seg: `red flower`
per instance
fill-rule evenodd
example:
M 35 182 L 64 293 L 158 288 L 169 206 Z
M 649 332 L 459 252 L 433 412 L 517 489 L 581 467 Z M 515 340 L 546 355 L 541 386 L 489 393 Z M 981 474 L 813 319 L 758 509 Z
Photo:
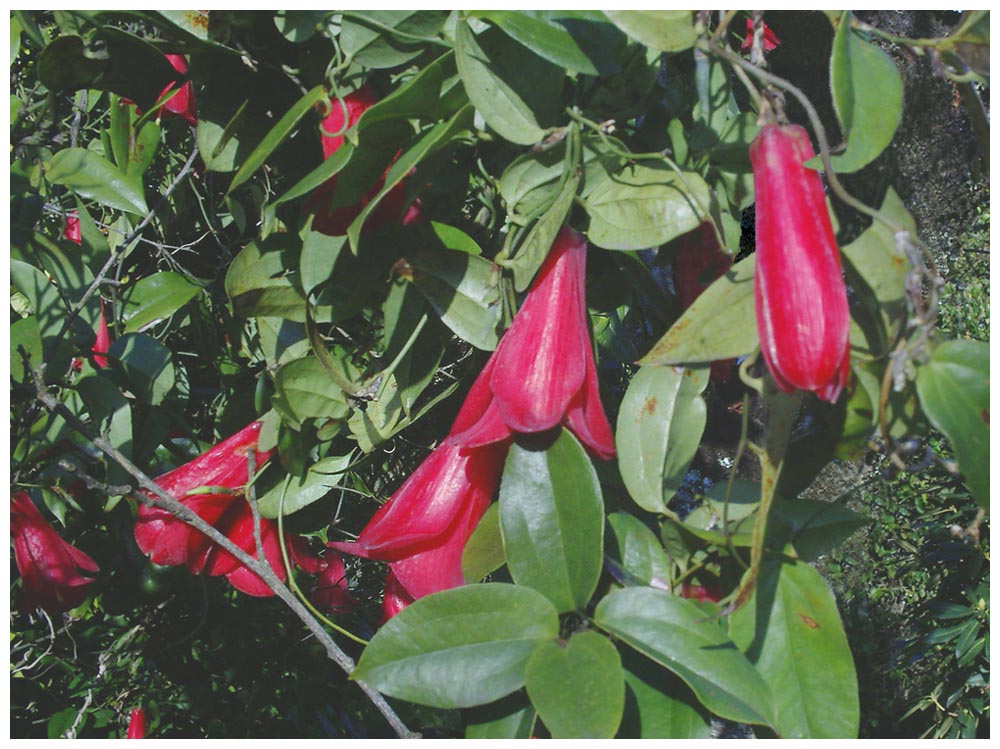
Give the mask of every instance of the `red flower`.
M 727 272 L 732 264 L 732 258 L 722 250 L 711 225 L 706 222 L 697 229 L 684 235 L 680 240 L 675 266 L 675 284 L 680 304 L 683 309 L 687 309 L 712 283 Z M 729 376 L 733 359 L 711 362 L 711 378 L 717 382 L 725 381 Z
M 758 333 L 765 362 L 780 390 L 787 392 L 797 389 L 815 392 L 823 400 L 835 403 L 847 380 L 849 368 L 849 310 L 841 266 L 819 173 L 802 165 L 815 155 L 807 133 L 801 126 L 768 124 L 763 127 L 750 146 L 756 198 L 756 233 L 755 304 Z
M 62 539 L 42 516 L 26 492 L 18 491 L 11 496 L 11 534 L 13 539 L 15 560 L 24 585 L 23 612 L 41 608 L 52 615 L 78 607 L 86 597 L 88 588 L 96 579 L 80 575 L 81 571 L 96 573 L 100 568 L 91 558 Z
M 126 735 L 126 739 L 141 739 L 145 738 L 146 720 L 143 707 L 131 709 Z
M 357 605 L 357 601 L 348 590 L 345 567 L 341 555 L 329 547 L 324 554 L 325 569 L 320 573 L 310 597 L 313 604 L 321 610 L 339 614 L 346 613 L 354 609 Z
M 437 447 L 374 515 L 355 542 L 330 543 L 331 547 L 356 556 L 390 562 L 391 573 L 405 592 L 413 599 L 465 584 L 461 568 L 461 557 L 464 547 L 491 500 L 498 483 L 508 445 L 505 441 L 485 448 L 472 449 L 446 443 Z
M 344 235 L 353 221 L 383 187 L 385 174 L 356 204 L 330 209 L 329 205 L 336 182 L 336 175 L 315 190 L 306 202 L 306 210 L 315 214 L 312 225 L 313 230 L 331 236 Z M 331 101 L 331 111 L 321 123 L 321 143 L 324 159 L 330 158 L 343 144 L 345 132 L 356 124 L 361 115 L 378 101 L 374 91 L 370 86 L 366 85 L 343 98 L 343 106 L 335 99 Z M 407 208 L 405 214 L 400 219 L 404 198 L 403 184 L 399 184 L 385 195 L 366 221 L 365 230 L 374 230 L 392 221 L 399 221 L 404 225 L 409 225 L 420 217 L 419 201 L 415 201 Z
M 226 536 L 236 545 L 256 558 L 252 511 L 241 492 L 248 480 L 247 454 L 253 448 L 258 468 L 270 458 L 271 452 L 255 452 L 261 422 L 254 422 L 233 436 L 221 442 L 190 462 L 159 477 L 156 484 Z M 199 531 L 178 519 L 162 507 L 139 505 L 134 533 L 138 546 L 154 563 L 162 565 L 185 565 L 193 574 L 224 575 L 236 589 L 253 596 L 273 596 L 273 591 L 254 573 Z M 286 577 L 275 522 L 262 519 L 260 536 L 265 557 L 278 577 L 284 581 Z M 309 550 L 302 539 L 286 533 L 286 541 L 294 561 L 309 572 L 319 572 L 323 565 Z M 197 489 L 206 493 L 191 493 Z
M 565 424 L 597 458 L 610 459 L 615 453 L 613 436 L 600 400 L 596 370 L 587 324 L 585 293 L 586 244 L 581 235 L 568 227 L 563 226 L 513 322 L 471 389 L 455 421 L 448 441 L 453 444 L 471 446 L 490 444 L 509 437 L 512 432 L 535 433 Z
M 197 126 L 197 116 L 192 81 L 186 81 L 162 106 L 157 114 L 158 118 L 165 113 L 171 116 L 177 116 L 183 119 L 191 126 Z M 165 58 L 178 73 L 185 74 L 188 69 L 186 60 L 182 55 L 166 54 Z M 158 96 L 157 101 L 176 87 L 176 80 L 165 86 Z M 124 104 L 135 104 L 132 100 L 122 96 L 121 101 Z M 137 114 L 141 114 L 137 108 Z
M 721 600 L 722 596 L 722 591 L 714 586 L 706 586 L 690 584 L 685 582 L 681 587 L 681 597 L 695 600 L 699 602 L 717 602 Z
M 99 368 L 104 368 L 108 366 L 108 361 L 105 355 L 108 351 L 110 342 L 109 331 L 104 311 L 103 302 L 103 298 L 100 301 L 100 312 L 98 324 L 95 334 L 95 342 L 92 348 L 94 364 Z
M 776 48 L 781 42 L 771 29 L 762 21 L 764 51 L 769 52 Z M 754 24 L 752 18 L 746 18 L 746 33 L 740 49 L 747 51 L 751 49 L 753 44 L 754 28 Z
M 74 211 L 73 213 L 66 214 L 63 237 L 67 240 L 79 245 L 81 244 L 82 238 L 79 217 Z
M 407 606 L 414 601 L 413 597 L 409 595 L 396 578 L 391 569 L 386 576 L 382 606 L 382 623 L 393 617 Z

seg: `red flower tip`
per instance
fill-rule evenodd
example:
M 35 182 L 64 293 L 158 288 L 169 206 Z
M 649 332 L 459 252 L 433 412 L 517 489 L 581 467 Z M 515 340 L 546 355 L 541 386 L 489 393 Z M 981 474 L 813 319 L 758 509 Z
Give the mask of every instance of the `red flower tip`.
M 254 422 L 186 464 L 164 474 L 155 481 L 158 485 L 223 534 L 249 555 L 256 556 L 252 511 L 242 494 L 248 479 L 247 456 L 250 450 L 255 450 L 255 464 L 259 469 L 270 457 L 273 451 L 259 452 L 256 448 L 262 422 Z M 186 565 L 193 574 L 224 575 L 236 589 L 253 596 L 270 596 L 274 593 L 258 576 L 205 536 L 161 507 L 139 505 L 134 533 L 139 549 L 159 565 Z M 262 520 L 260 534 L 265 557 L 280 580 L 286 579 L 276 524 L 269 520 Z M 285 539 L 294 562 L 304 569 L 319 572 L 319 562 L 301 539 L 286 533 Z M 191 493 L 212 486 L 212 493 Z
M 52 615 L 78 607 L 86 598 L 88 586 L 96 581 L 93 577 L 81 575 L 81 571 L 95 573 L 99 571 L 99 567 L 91 558 L 62 539 L 42 516 L 26 492 L 17 490 L 11 497 L 11 534 L 13 538 L 15 561 L 24 585 L 23 611 L 30 611 L 40 607 Z
M 779 46 L 781 42 L 771 29 L 762 20 L 764 52 L 769 52 Z M 751 49 L 753 44 L 754 28 L 753 20 L 750 18 L 746 18 L 746 34 L 741 45 L 742 51 L 747 51 Z
M 126 739 L 141 739 L 145 738 L 146 724 L 146 718 L 142 707 L 131 709 L 126 735 Z
M 723 596 L 721 590 L 715 586 L 708 586 L 696 585 L 688 583 L 682 583 L 681 590 L 681 595 L 683 598 L 695 600 L 699 602 L 717 602 L 721 600 Z
M 325 569 L 320 573 L 310 597 L 311 601 L 318 609 L 336 614 L 345 614 L 356 608 L 358 603 L 348 589 L 345 567 L 341 556 L 335 549 L 329 548 L 324 552 Z
M 95 342 L 92 348 L 94 363 L 99 368 L 104 368 L 108 366 L 108 361 L 105 355 L 108 351 L 110 342 L 109 331 L 104 311 L 103 298 L 100 301 L 100 312 L 98 325 L 95 334 Z
M 504 439 L 512 432 L 536 433 L 564 424 L 578 437 L 591 454 L 603 459 L 610 459 L 615 452 L 612 432 L 600 400 L 596 369 L 588 331 L 585 292 L 586 243 L 581 235 L 568 227 L 563 226 L 512 323 L 472 388 L 455 421 L 448 441 L 454 444 L 473 446 L 488 444 Z
M 79 245 L 81 244 L 82 240 L 81 230 L 79 218 L 75 212 L 71 212 L 66 215 L 64 227 L 63 237 L 67 240 Z
M 182 118 L 191 126 L 197 126 L 197 115 L 195 103 L 193 85 L 190 80 L 181 85 L 178 91 L 167 101 L 163 105 L 157 114 L 158 119 L 165 113 L 169 116 L 176 116 Z M 188 67 L 186 59 L 182 55 L 166 54 L 165 58 L 177 73 L 186 74 Z M 174 88 L 177 81 L 173 81 L 162 89 L 157 97 L 157 101 Z M 135 104 L 132 100 L 122 96 L 121 101 L 124 104 Z M 138 109 L 136 114 L 141 114 Z
M 382 623 L 393 617 L 414 601 L 414 598 L 408 594 L 390 569 L 386 577 L 382 606 Z
M 849 374 L 849 310 L 840 261 L 819 173 L 802 165 L 815 155 L 807 133 L 801 126 L 768 124 L 761 129 L 750 148 L 756 198 L 755 310 L 761 349 L 766 364 L 780 390 L 787 392 L 797 389 L 814 392 L 823 400 L 835 403 Z

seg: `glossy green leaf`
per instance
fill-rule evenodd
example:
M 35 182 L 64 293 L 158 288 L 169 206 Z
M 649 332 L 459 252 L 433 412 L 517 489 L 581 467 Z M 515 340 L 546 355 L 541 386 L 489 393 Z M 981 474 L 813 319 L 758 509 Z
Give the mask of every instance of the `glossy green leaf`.
M 280 9 L 275 11 L 274 22 L 277 29 L 287 40 L 293 43 L 302 43 L 307 41 L 323 28 L 332 11 L 318 10 L 292 10 Z
M 497 332 L 502 316 L 502 306 L 500 302 L 499 269 L 488 260 L 462 252 L 445 251 L 417 255 L 402 272 L 403 278 L 408 278 L 427 299 L 445 324 L 459 337 L 480 349 L 494 350 L 499 339 Z
M 352 454 L 341 456 L 335 456 L 322 459 L 313 464 L 302 477 L 291 477 L 287 485 L 282 481 L 257 497 L 258 505 L 262 517 L 270 519 L 278 518 L 279 512 L 285 515 L 289 515 L 300 510 L 321 499 L 344 480 L 346 470 L 352 461 Z
M 528 660 L 525 671 L 525 685 L 529 698 L 553 738 L 604 739 L 613 738 L 621 721 L 624 705 L 624 673 L 617 649 L 606 637 L 592 630 L 575 633 L 568 641 L 552 641 L 539 644 Z
M 468 707 L 488 703 L 523 687 L 525 664 L 537 646 L 555 638 L 558 632 L 558 615 L 545 597 L 528 587 L 492 583 L 466 586 L 441 592 L 417 600 L 387 622 L 370 641 L 350 678 L 364 682 L 388 695 L 420 704 L 443 708 Z
M 750 723 L 773 723 L 773 710 L 769 688 L 757 671 L 727 636 L 719 621 L 708 618 L 705 610 L 693 602 L 654 588 L 631 587 L 611 592 L 598 605 L 593 618 L 598 626 L 676 674 L 688 684 L 706 708 L 726 719 Z
M 280 318 L 270 317 L 257 317 L 256 322 L 261 348 L 269 367 L 305 357 L 310 352 L 310 345 L 303 324 Z
M 587 238 L 597 246 L 613 250 L 638 250 L 654 248 L 697 228 L 702 222 L 702 212 L 710 203 L 708 186 L 698 174 L 687 171 L 680 176 L 664 164 L 636 164 L 614 175 L 604 175 L 596 181 L 585 200 L 585 207 L 591 219 Z
M 552 204 L 534 225 L 512 259 L 504 261 L 503 265 L 512 271 L 516 291 L 521 292 L 526 290 L 548 254 L 573 205 L 580 182 L 580 174 L 576 173 L 568 179 Z
M 462 571 L 466 580 L 476 582 L 480 581 L 488 575 L 501 567 L 505 562 L 502 538 L 499 522 L 499 503 L 492 503 L 486 510 L 466 544 L 462 556 Z
M 562 613 L 584 607 L 594 592 L 601 570 L 603 550 L 603 499 L 595 471 L 587 454 L 568 430 L 562 428 L 558 437 L 547 449 L 529 449 L 516 443 L 511 446 L 504 469 L 499 495 L 500 523 L 508 568 L 516 584 L 531 587 L 545 594 Z
M 668 588 L 672 575 L 672 564 L 654 532 L 639 519 L 624 513 L 612 513 L 608 518 L 608 522 L 613 532 L 617 547 L 615 558 L 621 561 L 623 568 L 639 582 L 653 587 Z
M 455 99 L 449 96 L 447 83 L 457 75 L 454 52 L 450 50 L 431 63 L 423 67 L 413 76 L 387 96 L 365 111 L 357 123 L 359 138 L 368 129 L 380 122 L 392 120 L 410 119 L 445 120 L 461 107 L 462 98 Z M 452 110 L 442 109 L 449 104 L 459 104 Z
M 315 357 L 311 356 L 286 363 L 278 370 L 274 377 L 276 391 L 272 401 L 273 406 L 287 422 L 297 427 L 310 418 L 344 419 L 350 411 L 345 395 L 331 380 L 330 376 Z
M 308 194 L 321 185 L 344 168 L 353 154 L 353 145 L 345 141 L 329 158 L 325 159 L 273 202 L 273 207 Z
M 488 20 L 501 28 L 506 33 L 536 54 L 554 64 L 571 71 L 596 76 L 602 73 L 591 60 L 581 42 L 564 26 L 540 16 L 537 11 L 473 11 L 470 15 Z
M 622 654 L 626 685 L 624 714 L 619 731 L 619 738 L 668 739 L 711 739 L 711 719 L 709 713 L 698 702 L 691 691 L 678 677 L 631 649 L 627 649 Z
M 157 15 L 161 16 L 173 25 L 182 30 L 203 41 L 208 39 L 209 11 L 187 10 L 164 10 L 153 12 Z
M 664 10 L 618 10 L 614 11 L 604 10 L 605 15 L 616 25 L 632 38 L 651 48 L 664 52 L 678 52 L 692 47 L 697 39 L 692 11 Z
M 989 474 L 990 470 L 989 447 L 989 343 L 971 340 L 944 341 L 935 349 L 929 361 L 918 368 L 916 383 L 921 406 L 932 424 L 947 436 L 954 447 L 959 469 L 963 474 L 976 501 L 984 508 L 989 509 Z
M 10 375 L 16 382 L 31 382 L 30 373 L 25 373 L 25 365 L 21 350 L 28 358 L 29 367 L 37 367 L 43 363 L 43 346 L 36 317 L 32 315 L 11 323 L 9 344 L 10 350 Z
M 635 502 L 649 512 L 669 513 L 666 504 L 680 485 L 700 442 L 707 416 L 705 401 L 699 396 L 708 383 L 708 370 L 679 369 L 674 367 L 642 367 L 633 378 L 623 398 L 616 429 L 616 445 L 618 449 L 619 469 L 626 487 Z
M 9 64 L 12 64 L 16 58 L 20 50 L 22 29 L 19 21 L 16 16 L 10 16 L 10 49 Z
M 72 344 L 61 333 L 67 310 L 56 288 L 44 273 L 26 262 L 10 259 L 10 277 L 12 286 L 23 295 L 30 306 L 43 346 L 43 353 L 39 358 L 32 361 L 32 366 L 42 363 L 46 364 L 46 380 L 59 377 L 69 364 L 72 353 Z M 23 364 L 19 356 L 15 371 L 19 373 L 23 372 Z M 86 328 L 86 324 L 78 318 L 76 328 Z
M 754 311 L 753 290 L 754 257 L 750 256 L 735 265 L 701 294 L 645 356 L 638 363 L 642 365 L 674 365 L 689 362 L 702 362 L 741 357 L 752 353 L 759 344 Z
M 833 44 L 830 66 L 830 84 L 835 108 L 847 141 L 847 151 L 832 158 L 833 169 L 841 173 L 854 172 L 871 162 L 888 146 L 901 120 L 903 105 L 903 83 L 894 62 L 887 54 L 852 30 L 850 11 L 845 11 L 841 16 Z
M 95 374 L 82 376 L 76 383 L 76 390 L 86 407 L 93 424 L 102 435 L 106 435 L 113 446 L 129 458 L 133 458 L 133 423 L 130 402 L 121 392 L 119 388 L 110 378 Z M 124 468 L 115 461 L 107 461 L 107 481 L 113 484 L 123 484 L 132 480 Z
M 171 271 L 163 271 L 140 279 L 124 298 L 124 311 L 122 315 L 126 332 L 136 332 L 154 322 L 168 317 L 178 310 L 198 294 L 200 288 L 179 274 Z
M 344 12 L 339 39 L 343 52 L 364 67 L 378 69 L 391 68 L 413 59 L 424 51 L 426 44 L 420 38 L 435 39 L 448 15 L 445 10 L 407 10 L 372 10 Z M 398 29 L 402 34 L 394 34 L 392 29 Z
M 753 596 L 748 603 L 730 616 L 730 635 L 767 682 L 775 709 L 773 727 L 782 738 L 838 739 L 857 738 L 859 722 L 859 695 L 854 662 L 832 592 L 819 573 L 804 563 L 784 564 L 778 561 L 764 562 Z
M 249 155 L 234 176 L 226 193 L 227 196 L 248 179 L 259 169 L 273 152 L 292 132 L 300 119 L 312 109 L 314 105 L 327 97 L 324 85 L 318 85 L 305 94 L 293 105 L 287 110 Z
M 46 180 L 54 184 L 63 185 L 84 198 L 90 198 L 108 207 L 142 216 L 148 212 L 141 181 L 127 176 L 108 161 L 95 152 L 82 148 L 67 148 L 55 153 L 45 169 Z
M 518 692 L 491 704 L 470 709 L 464 713 L 465 731 L 465 739 L 529 739 L 533 734 L 533 730 L 536 719 L 536 712 L 523 692 Z
M 780 540 L 774 544 L 780 548 L 790 542 L 801 560 L 811 562 L 840 544 L 868 523 L 868 519 L 837 503 L 818 500 L 797 499 L 793 500 L 776 499 L 772 508 L 768 524 L 768 537 Z
M 288 269 L 294 268 L 300 249 L 298 237 L 287 234 L 275 234 L 262 241 L 251 242 L 235 258 L 228 269 L 225 280 L 225 288 L 238 315 L 249 316 L 279 317 L 300 322 L 305 321 L 305 298 L 297 283 L 293 283 L 292 276 Z
M 161 404 L 174 388 L 176 380 L 175 369 L 170 350 L 151 337 L 138 333 L 127 333 L 110 344 L 108 352 L 109 361 L 119 361 L 129 381 L 132 391 L 143 400 L 153 406 Z
M 497 30 L 489 30 L 476 37 L 465 20 L 460 20 L 456 26 L 455 45 L 457 67 L 470 100 L 489 126 L 507 140 L 520 145 L 531 145 L 543 139 L 549 128 L 556 124 L 559 112 L 564 71 Z

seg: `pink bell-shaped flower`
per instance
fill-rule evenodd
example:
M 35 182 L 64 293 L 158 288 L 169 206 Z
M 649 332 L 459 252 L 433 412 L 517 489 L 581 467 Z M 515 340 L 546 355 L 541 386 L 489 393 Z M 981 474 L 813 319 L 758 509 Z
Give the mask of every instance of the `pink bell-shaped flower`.
M 846 383 L 849 371 L 849 309 L 839 256 L 819 174 L 802 164 L 815 156 L 807 133 L 801 126 L 769 124 L 763 127 L 750 146 L 756 201 L 756 253 L 754 283 L 756 319 L 762 354 L 768 369 L 780 390 L 787 392 L 797 389 L 814 392 L 823 400 L 834 403 Z
M 591 454 L 608 460 L 615 455 L 613 436 L 600 399 L 595 362 L 588 331 L 585 292 L 586 243 L 581 234 L 563 226 L 512 323 L 472 387 L 454 423 L 448 442 L 459 445 L 479 446 L 505 439 L 513 433 L 538 433 L 563 424 L 578 437 Z
M 89 556 L 63 540 L 43 517 L 26 492 L 17 490 L 11 497 L 11 533 L 13 540 L 15 561 L 24 586 L 22 610 L 29 611 L 40 608 L 51 614 L 67 611 L 80 605 L 87 596 L 87 588 L 95 581 L 95 577 L 85 576 L 80 572 L 96 573 L 100 568 Z

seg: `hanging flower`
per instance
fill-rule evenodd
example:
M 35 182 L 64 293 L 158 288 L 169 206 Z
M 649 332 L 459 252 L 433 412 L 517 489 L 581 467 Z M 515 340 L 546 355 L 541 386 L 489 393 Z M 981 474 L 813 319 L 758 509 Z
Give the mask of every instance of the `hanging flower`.
M 471 389 L 453 425 L 449 443 L 474 447 L 489 444 L 508 438 L 513 433 L 534 433 L 548 430 L 563 424 L 578 437 L 591 454 L 602 459 L 610 459 L 615 453 L 613 436 L 600 399 L 596 369 L 588 331 L 585 286 L 586 243 L 581 235 L 568 227 L 563 226 L 513 322 Z
M 336 183 L 337 176 L 332 177 L 315 190 L 306 201 L 306 210 L 314 214 L 312 229 L 329 236 L 341 236 L 347 233 L 349 226 L 381 189 L 384 183 L 384 174 L 356 204 L 333 208 L 329 207 Z M 324 159 L 328 159 L 343 145 L 345 132 L 355 125 L 363 113 L 379 101 L 374 91 L 368 84 L 342 98 L 343 105 L 337 99 L 332 100 L 330 112 L 321 123 L 321 145 Z M 392 221 L 398 221 L 403 225 L 408 225 L 416 221 L 420 215 L 419 201 L 414 201 L 400 218 L 405 197 L 402 182 L 387 193 L 366 220 L 365 230 L 375 230 Z
M 438 446 L 375 514 L 354 542 L 336 542 L 328 545 L 355 556 L 390 562 L 392 576 L 412 599 L 465 584 L 461 568 L 461 556 L 465 545 L 490 502 L 498 484 L 508 445 L 505 441 L 485 448 L 466 448 L 446 443 Z
M 67 240 L 76 244 L 80 245 L 82 241 L 81 229 L 78 215 L 74 211 L 66 215 L 65 219 L 63 237 Z
M 771 29 L 762 20 L 761 24 L 763 31 L 763 43 L 765 52 L 773 51 L 781 42 Z M 746 18 L 746 33 L 741 46 L 741 51 L 748 51 L 753 47 L 754 25 L 752 18 Z
M 675 265 L 675 284 L 680 305 L 685 311 L 716 280 L 725 274 L 732 266 L 732 258 L 722 250 L 711 224 L 705 222 L 697 229 L 682 236 L 680 240 Z M 724 382 L 729 377 L 734 359 L 712 361 L 711 368 L 711 378 L 717 382 Z
M 92 348 L 94 364 L 99 368 L 105 368 L 109 365 L 106 355 L 108 351 L 110 343 L 109 331 L 104 311 L 103 298 L 100 301 L 100 311 L 98 324 L 95 334 L 95 342 Z
M 849 309 L 839 256 L 819 174 L 802 164 L 815 156 L 807 133 L 801 126 L 769 124 L 763 127 L 750 146 L 756 198 L 756 228 L 755 305 L 758 333 L 765 362 L 779 389 L 787 393 L 797 389 L 815 392 L 823 400 L 835 403 L 847 380 L 849 369 Z
M 157 119 L 164 115 L 180 117 L 192 126 L 197 126 L 197 115 L 192 81 L 186 81 L 179 88 L 162 106 L 157 113 Z M 182 55 L 166 54 L 165 57 L 175 71 L 182 75 L 187 73 L 188 67 L 186 59 Z M 166 85 L 157 97 L 157 102 L 170 91 L 176 89 L 176 80 Z M 122 97 L 120 101 L 124 104 L 135 104 L 132 100 Z M 141 114 L 137 107 L 136 113 Z
M 11 534 L 13 539 L 15 562 L 23 582 L 24 594 L 21 607 L 24 612 L 40 608 L 51 614 L 67 611 L 80 605 L 86 597 L 88 587 L 95 581 L 94 577 L 81 575 L 81 572 L 97 573 L 100 568 L 90 557 L 63 540 L 43 517 L 26 492 L 17 490 L 11 497 Z
M 251 556 L 257 557 L 252 512 L 242 493 L 248 479 L 247 456 L 250 450 L 255 450 L 255 462 L 259 468 L 273 453 L 256 451 L 261 422 L 254 422 L 228 439 L 221 442 L 190 462 L 159 477 L 156 482 L 160 488 L 178 500 Z M 273 591 L 254 573 L 199 531 L 175 517 L 163 507 L 139 505 L 134 535 L 139 547 L 154 563 L 161 565 L 186 565 L 192 574 L 223 575 L 236 589 L 253 596 L 273 596 Z M 276 525 L 271 520 L 262 520 L 259 528 L 265 558 L 280 580 L 286 579 Z M 324 568 L 322 562 L 310 552 L 303 539 L 285 533 L 285 539 L 293 560 L 307 572 L 318 573 Z
M 326 566 L 317 579 L 310 597 L 311 601 L 318 609 L 336 614 L 344 614 L 356 608 L 358 603 L 348 589 L 345 567 L 341 556 L 335 549 L 327 548 L 323 555 L 323 561 Z
M 146 724 L 146 716 L 142 707 L 131 709 L 126 735 L 126 739 L 141 739 L 145 738 Z

